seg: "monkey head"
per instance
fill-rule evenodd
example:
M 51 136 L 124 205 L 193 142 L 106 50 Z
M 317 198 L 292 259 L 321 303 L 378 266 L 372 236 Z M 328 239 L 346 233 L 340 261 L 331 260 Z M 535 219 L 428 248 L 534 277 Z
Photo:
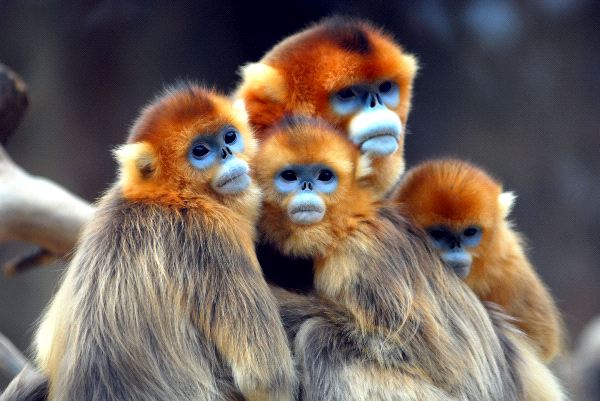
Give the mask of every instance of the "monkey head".
M 338 17 L 333 17 L 325 20 L 280 42 L 257 63 L 246 65 L 241 72 L 243 79 L 236 95 L 244 100 L 252 124 L 260 140 L 267 129 L 287 115 L 303 114 L 323 118 L 345 133 L 362 153 L 369 156 L 369 166 L 365 166 L 365 176 L 372 169 L 383 170 L 376 179 L 384 192 L 390 189 L 404 170 L 404 130 L 410 106 L 413 81 L 417 68 L 415 57 L 405 53 L 391 37 L 365 21 Z
M 426 162 L 410 170 L 403 179 L 397 198 L 401 207 L 416 223 L 428 233 L 432 244 L 439 252 L 443 261 L 463 279 L 471 275 L 477 276 L 484 268 L 483 257 L 494 254 L 492 247 L 495 243 L 497 229 L 509 213 L 514 201 L 514 195 L 510 192 L 502 192 L 502 186 L 481 169 L 464 161 L 449 159 L 444 159 Z
M 249 162 L 256 150 L 256 144 L 248 127 L 244 108 L 232 103 L 225 97 L 193 84 L 188 83 L 167 90 L 143 110 L 131 130 L 127 143 L 115 151 L 121 166 L 120 180 L 124 197 L 131 200 L 162 203 L 179 207 L 193 206 L 194 202 L 201 202 L 204 196 L 216 197 L 224 203 L 247 201 L 256 196 L 256 191 L 249 175 Z
M 346 222 L 347 216 L 361 204 L 362 195 L 355 187 L 354 182 L 356 165 L 355 161 L 359 155 L 358 150 L 345 136 L 327 123 L 319 120 L 295 117 L 286 119 L 279 125 L 274 127 L 265 137 L 253 162 L 253 166 L 257 181 L 263 192 L 263 209 L 260 221 L 261 230 L 267 241 L 273 244 L 285 255 L 307 257 L 323 254 L 327 248 L 332 246 L 339 231 Z

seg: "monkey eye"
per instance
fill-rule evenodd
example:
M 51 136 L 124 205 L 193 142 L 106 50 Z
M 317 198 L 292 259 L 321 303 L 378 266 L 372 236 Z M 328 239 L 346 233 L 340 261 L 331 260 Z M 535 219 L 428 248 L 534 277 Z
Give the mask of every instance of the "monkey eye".
M 289 181 L 295 181 L 297 180 L 297 176 L 295 172 L 292 170 L 284 170 L 280 175 L 284 180 Z
M 196 159 L 200 159 L 204 157 L 210 152 L 209 148 L 202 144 L 198 144 L 193 147 L 192 152 L 192 156 Z
M 445 238 L 447 234 L 445 230 L 441 229 L 432 229 L 428 231 L 429 234 L 434 240 L 439 241 Z
M 355 97 L 356 95 L 355 91 L 353 89 L 349 88 L 345 88 L 337 92 L 337 97 L 342 100 L 349 100 Z
M 467 237 L 472 237 L 478 234 L 479 233 L 479 229 L 475 227 L 468 227 L 463 233 L 464 236 Z
M 333 178 L 333 174 L 330 170 L 326 169 L 320 171 L 318 178 L 319 181 L 323 181 L 327 182 L 331 180 Z
M 224 140 L 226 144 L 231 144 L 235 142 L 237 138 L 237 132 L 233 130 L 230 130 L 226 132 L 224 136 Z
M 379 91 L 382 93 L 386 93 L 388 92 L 392 89 L 393 85 L 391 81 L 385 81 L 379 85 Z

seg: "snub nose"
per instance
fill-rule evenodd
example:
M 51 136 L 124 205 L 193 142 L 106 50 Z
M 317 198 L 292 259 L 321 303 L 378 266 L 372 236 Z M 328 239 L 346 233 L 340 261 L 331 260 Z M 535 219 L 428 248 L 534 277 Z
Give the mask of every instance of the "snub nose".
M 303 182 L 301 187 L 304 192 L 304 190 L 308 190 L 312 191 L 313 187 L 313 184 L 310 182 Z
M 228 148 L 230 147 L 225 147 L 221 149 L 221 153 L 222 159 L 226 159 L 228 156 L 229 155 L 233 155 L 232 151 Z
M 383 104 L 379 96 L 379 94 L 375 93 L 377 94 L 369 94 L 367 101 L 372 109 L 373 108 L 374 108 L 380 104 Z

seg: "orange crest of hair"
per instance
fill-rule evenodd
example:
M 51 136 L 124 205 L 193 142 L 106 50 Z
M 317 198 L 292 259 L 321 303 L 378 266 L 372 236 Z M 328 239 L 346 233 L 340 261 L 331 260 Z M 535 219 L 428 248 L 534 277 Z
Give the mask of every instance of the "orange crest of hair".
M 231 126 L 237 129 L 244 138 L 245 151 L 237 156 L 249 162 L 256 150 L 256 144 L 247 123 L 245 112 L 236 108 L 227 97 L 192 83 L 185 83 L 169 88 L 143 109 L 130 131 L 127 143 L 114 151 L 121 167 L 120 181 L 125 198 L 136 201 L 143 200 L 181 206 L 186 206 L 202 195 L 215 195 L 209 185 L 212 169 L 200 171 L 191 166 L 188 160 L 189 149 L 194 140 L 203 135 L 211 135 L 226 126 Z
M 453 227 L 477 224 L 489 228 L 495 225 L 502 216 L 498 207 L 498 199 L 502 191 L 502 185 L 481 169 L 469 163 L 460 160 L 450 159 L 437 160 L 425 162 L 410 170 L 403 179 L 400 190 L 396 199 L 401 203 L 404 210 L 422 227 L 426 227 L 436 224 L 446 224 Z
M 364 20 L 339 17 L 332 17 L 324 20 L 282 41 L 266 54 L 260 62 L 246 66 L 242 71 L 243 80 L 237 95 L 245 100 L 252 125 L 257 128 L 259 135 L 286 115 L 295 113 L 319 116 L 341 127 L 345 122 L 331 111 L 329 103 L 331 94 L 351 85 L 360 83 L 392 80 L 399 83 L 401 98 L 396 111 L 405 125 L 410 105 L 413 80 L 417 70 L 417 63 L 414 57 L 405 53 L 392 37 Z

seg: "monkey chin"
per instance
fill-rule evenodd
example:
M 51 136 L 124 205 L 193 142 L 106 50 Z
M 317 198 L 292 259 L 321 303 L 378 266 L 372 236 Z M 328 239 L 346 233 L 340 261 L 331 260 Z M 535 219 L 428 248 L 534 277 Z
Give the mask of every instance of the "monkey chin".
M 399 139 L 403 132 L 402 124 L 400 119 L 397 114 L 385 108 L 382 108 L 367 112 L 363 112 L 359 114 L 351 120 L 349 126 L 350 138 L 360 149 L 362 153 L 366 153 L 377 156 L 385 156 L 393 154 L 399 148 Z
M 294 224 L 303 225 L 309 225 L 317 223 L 321 221 L 325 215 L 326 207 L 322 199 L 317 196 L 310 194 L 302 194 L 295 197 L 288 206 L 287 211 L 288 216 Z
M 249 168 L 246 162 L 238 159 L 222 166 L 213 180 L 211 184 L 214 190 L 219 193 L 225 195 L 233 195 L 238 194 L 246 190 L 251 185 L 251 179 L 249 175 Z
M 471 271 L 472 261 L 472 257 L 468 252 L 464 251 L 462 252 L 446 252 L 442 253 L 441 258 L 445 265 L 456 274 L 459 278 L 463 279 L 467 277 Z

